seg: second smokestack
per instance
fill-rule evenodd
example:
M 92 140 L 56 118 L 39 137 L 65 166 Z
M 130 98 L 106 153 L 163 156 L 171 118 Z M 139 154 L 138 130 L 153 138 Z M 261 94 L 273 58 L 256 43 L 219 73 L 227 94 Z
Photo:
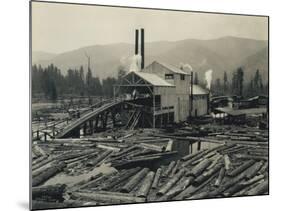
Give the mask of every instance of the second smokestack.
M 137 28 L 135 31 L 135 55 L 138 55 L 139 39 L 139 31 Z
M 145 29 L 141 28 L 141 69 L 144 69 L 144 60 L 145 62 L 144 58 L 145 54 L 144 56 L 144 30 Z

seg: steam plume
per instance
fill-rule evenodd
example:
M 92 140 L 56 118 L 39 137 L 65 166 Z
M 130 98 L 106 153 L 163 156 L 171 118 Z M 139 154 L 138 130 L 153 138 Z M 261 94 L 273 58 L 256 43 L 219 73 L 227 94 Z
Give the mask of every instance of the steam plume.
M 209 91 L 211 87 L 212 78 L 212 74 L 213 70 L 211 68 L 209 71 L 208 69 L 205 73 L 205 74 L 206 87 Z

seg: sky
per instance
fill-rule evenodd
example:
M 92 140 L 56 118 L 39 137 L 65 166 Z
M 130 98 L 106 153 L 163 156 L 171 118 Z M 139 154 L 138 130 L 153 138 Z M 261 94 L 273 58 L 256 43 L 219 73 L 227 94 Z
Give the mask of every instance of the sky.
M 266 17 L 248 16 L 186 12 L 124 8 L 66 4 L 52 3 L 32 2 L 32 50 L 53 53 L 61 53 L 83 47 L 93 45 L 104 45 L 114 43 L 134 43 L 134 30 L 141 27 L 145 29 L 145 42 L 164 41 L 174 41 L 188 39 L 214 39 L 226 36 L 232 36 L 263 40 L 268 40 L 268 21 Z

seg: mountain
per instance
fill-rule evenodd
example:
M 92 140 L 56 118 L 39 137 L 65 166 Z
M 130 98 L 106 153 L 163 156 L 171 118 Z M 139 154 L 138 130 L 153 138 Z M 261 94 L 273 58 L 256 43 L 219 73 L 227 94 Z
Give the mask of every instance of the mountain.
M 45 60 L 48 60 L 46 61 L 53 59 L 56 55 L 56 54 L 40 51 L 33 51 L 32 54 L 32 63 L 34 64 L 39 63 Z
M 268 48 L 265 48 L 261 50 L 253 55 L 250 56 L 245 59 L 244 60 L 242 63 L 241 67 L 242 67 L 245 73 L 245 78 L 249 80 L 250 79 L 254 76 L 256 70 L 259 69 L 260 72 L 263 80 L 266 81 L 268 81 Z
M 219 39 L 207 40 L 189 39 L 171 42 L 172 41 L 164 41 L 145 43 L 145 65 L 149 64 L 155 60 L 157 60 L 177 66 L 181 63 L 187 63 L 192 66 L 193 70 L 198 72 L 199 78 L 203 79 L 205 70 L 213 69 L 214 78 L 220 77 L 222 78 L 224 71 L 231 72 L 238 67 L 244 65 L 248 72 L 255 71 L 255 63 L 261 63 L 256 66 L 266 66 L 266 57 L 265 60 L 253 59 L 257 57 L 262 57 L 260 51 L 267 48 L 267 41 L 256 40 L 236 37 L 224 37 Z M 103 45 L 95 45 L 81 48 L 71 51 L 56 55 L 48 60 L 38 60 L 34 61 L 34 64 L 41 64 L 42 66 L 46 66 L 52 63 L 60 68 L 65 75 L 68 68 L 77 68 L 82 65 L 86 68 L 87 66 L 87 60 L 85 53 L 91 57 L 91 67 L 94 75 L 104 78 L 110 76 L 116 76 L 118 68 L 121 65 L 128 67 L 130 63 L 130 56 L 132 56 L 134 52 L 134 48 L 133 44 L 122 43 Z M 266 71 L 266 69 L 261 69 L 261 71 Z

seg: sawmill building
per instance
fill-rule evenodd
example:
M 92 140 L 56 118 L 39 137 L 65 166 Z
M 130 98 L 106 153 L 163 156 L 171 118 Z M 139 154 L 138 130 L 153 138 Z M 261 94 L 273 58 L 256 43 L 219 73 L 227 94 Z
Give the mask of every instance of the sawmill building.
M 144 62 L 144 30 L 141 28 L 140 55 L 139 54 L 139 31 L 136 29 L 135 50 L 135 55 L 139 55 L 141 58 L 141 65 L 136 60 L 135 67 L 140 67 L 129 71 L 121 80 L 119 83 L 114 86 L 114 97 L 125 97 L 131 96 L 126 100 L 132 100 L 132 104 L 137 104 L 142 107 L 142 122 L 148 122 L 148 126 L 153 127 L 161 127 L 171 123 L 177 123 L 185 121 L 191 115 L 199 116 L 207 113 L 207 93 L 198 87 L 194 85 L 194 103 L 191 102 L 191 92 L 192 72 L 190 71 L 184 70 L 169 64 L 158 61 L 153 61 L 152 63 L 145 67 Z M 138 118 L 138 113 L 130 111 L 132 118 L 134 114 Z M 195 110 L 193 111 L 193 106 Z

